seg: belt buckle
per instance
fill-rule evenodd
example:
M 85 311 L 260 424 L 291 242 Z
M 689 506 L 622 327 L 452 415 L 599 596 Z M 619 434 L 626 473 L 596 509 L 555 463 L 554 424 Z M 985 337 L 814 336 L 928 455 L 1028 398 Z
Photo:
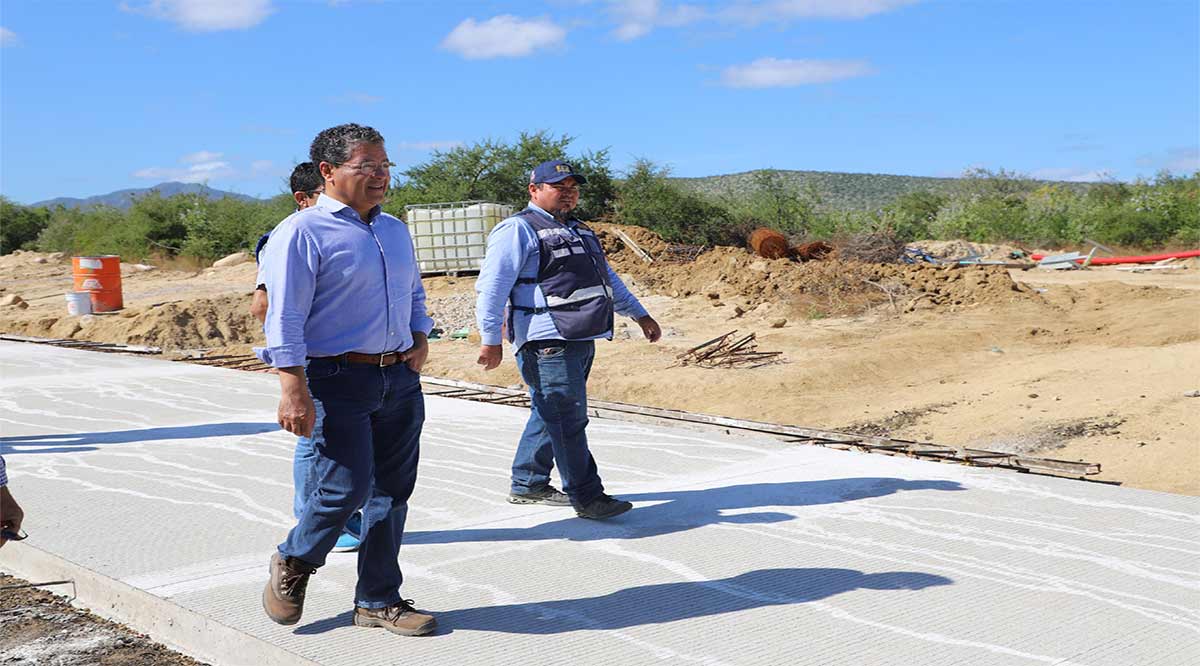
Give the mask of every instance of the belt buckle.
M 384 361 L 389 354 L 390 353 L 381 353 L 379 356 L 379 362 L 378 367 L 381 368 L 387 367 Z

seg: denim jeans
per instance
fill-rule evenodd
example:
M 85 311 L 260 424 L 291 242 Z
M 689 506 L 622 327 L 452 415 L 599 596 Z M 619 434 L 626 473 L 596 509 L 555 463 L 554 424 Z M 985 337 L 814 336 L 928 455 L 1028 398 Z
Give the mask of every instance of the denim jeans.
M 320 401 L 314 401 L 316 406 L 316 418 L 312 435 L 308 437 L 298 437 L 293 462 L 293 472 L 294 490 L 293 513 L 295 518 L 300 519 L 306 500 L 316 491 L 316 442 L 322 438 L 323 419 L 325 415 L 323 405 Z M 348 527 L 345 532 L 361 539 L 361 534 L 357 533 L 353 528 Z M 358 532 L 362 532 L 361 527 Z
M 594 341 L 539 340 L 527 342 L 517 353 L 517 363 L 524 381 L 530 388 L 531 412 L 517 448 L 512 467 L 511 491 L 522 495 L 548 485 L 552 467 L 557 463 L 564 491 L 576 507 L 585 505 L 603 493 L 603 486 L 594 460 L 589 450 L 585 430 L 588 424 L 586 386 L 594 355 Z
M 386 368 L 324 359 L 313 359 L 307 369 L 309 390 L 323 415 L 320 431 L 313 430 L 315 489 L 305 500 L 297 523 L 279 549 L 280 553 L 318 567 L 323 565 L 345 525 L 358 508 L 363 507 L 364 537 L 358 553 L 358 579 L 354 602 L 360 607 L 383 608 L 399 602 L 402 579 L 398 558 L 407 512 L 407 502 L 415 486 L 419 456 L 419 440 L 424 418 L 424 403 L 418 375 L 401 362 Z

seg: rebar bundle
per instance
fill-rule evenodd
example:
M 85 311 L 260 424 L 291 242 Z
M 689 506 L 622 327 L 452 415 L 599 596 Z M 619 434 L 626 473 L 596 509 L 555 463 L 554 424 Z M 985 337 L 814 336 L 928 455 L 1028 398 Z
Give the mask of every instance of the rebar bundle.
M 708 368 L 753 368 L 780 362 L 782 361 L 782 352 L 765 352 L 757 350 L 756 334 L 752 333 L 737 339 L 732 338 L 738 332 L 734 330 L 690 349 L 678 355 L 676 363 L 670 367 L 692 365 Z

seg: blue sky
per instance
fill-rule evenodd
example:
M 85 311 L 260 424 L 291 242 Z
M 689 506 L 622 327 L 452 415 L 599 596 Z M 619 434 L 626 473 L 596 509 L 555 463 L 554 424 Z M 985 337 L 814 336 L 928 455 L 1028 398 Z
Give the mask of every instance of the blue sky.
M 6 0 L 0 13 L 0 193 L 23 204 L 57 196 L 86 196 L 176 179 L 256 195 L 275 195 L 320 128 L 350 121 L 373 125 L 386 135 L 390 157 L 402 167 L 428 160 L 433 149 L 542 129 L 577 136 L 573 150 L 609 149 L 615 169 L 645 156 L 686 177 L 768 168 L 948 176 L 973 167 L 1002 168 L 1037 177 L 1072 180 L 1151 177 L 1162 168 L 1184 175 L 1200 168 L 1200 2 L 1056 1 L 783 0 L 702 2 L 567 0 L 504 2 L 221 0 L 75 0 L 70 2 Z

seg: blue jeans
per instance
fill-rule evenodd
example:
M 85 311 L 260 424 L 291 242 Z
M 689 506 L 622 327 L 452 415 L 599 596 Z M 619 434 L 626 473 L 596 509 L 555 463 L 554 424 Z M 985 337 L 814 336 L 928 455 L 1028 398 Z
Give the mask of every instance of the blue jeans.
M 576 507 L 585 505 L 603 493 L 603 486 L 594 460 L 589 450 L 585 430 L 588 424 L 586 386 L 594 355 L 594 341 L 539 340 L 527 342 L 517 353 L 517 361 L 522 377 L 530 389 L 531 412 L 517 448 L 512 467 L 511 491 L 522 495 L 549 485 L 551 468 L 557 463 L 564 491 Z
M 419 376 L 402 363 L 384 368 L 325 359 L 313 359 L 307 369 L 309 390 L 323 415 L 320 432 L 314 431 L 316 488 L 305 500 L 297 523 L 278 550 L 282 555 L 296 558 L 315 567 L 322 566 L 348 520 L 362 506 L 365 537 L 358 552 L 358 580 L 355 593 L 355 605 L 368 608 L 382 608 L 399 603 L 402 578 L 398 558 L 407 512 L 407 502 L 415 486 L 419 454 L 419 440 L 425 414 Z
M 293 467 L 294 494 L 293 509 L 294 517 L 298 519 L 301 515 L 306 501 L 316 490 L 316 442 L 323 438 L 322 430 L 325 413 L 322 403 L 315 401 L 316 407 L 316 418 L 312 435 L 308 437 L 298 437 L 294 454 Z M 355 532 L 352 528 L 348 527 L 345 532 L 361 539 L 361 535 Z

